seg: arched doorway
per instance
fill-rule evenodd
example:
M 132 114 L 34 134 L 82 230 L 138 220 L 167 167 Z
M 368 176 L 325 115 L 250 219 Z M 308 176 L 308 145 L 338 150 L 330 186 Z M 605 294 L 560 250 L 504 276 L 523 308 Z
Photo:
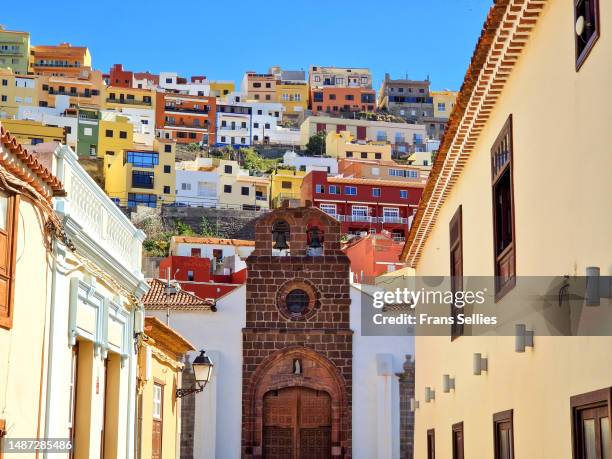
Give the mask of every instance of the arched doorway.
M 263 406 L 263 459 L 331 459 L 332 434 L 331 397 L 327 392 L 303 387 L 288 387 L 283 389 L 269 391 L 264 395 Z

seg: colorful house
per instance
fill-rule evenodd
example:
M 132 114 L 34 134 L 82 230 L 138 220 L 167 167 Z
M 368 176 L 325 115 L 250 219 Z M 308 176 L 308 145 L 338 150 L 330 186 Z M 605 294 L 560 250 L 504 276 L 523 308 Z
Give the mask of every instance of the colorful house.
M 65 76 L 58 76 L 54 74 L 44 74 L 37 77 L 37 84 L 39 104 L 42 107 L 57 107 L 56 96 L 69 96 L 69 107 L 76 107 L 83 104 L 100 108 L 103 106 L 104 88 L 104 84 L 101 71 L 88 69 L 84 69 L 79 72 Z
M 108 158 L 109 162 L 116 156 L 121 156 L 121 151 L 132 148 L 134 143 L 133 138 L 133 127 L 128 117 L 109 111 L 100 111 L 98 149 L 97 154 L 99 158 Z
M 211 145 L 215 143 L 216 111 L 216 97 L 157 92 L 156 111 L 156 121 L 157 137 L 183 144 L 198 143 L 205 145 Z
M 69 43 L 62 43 L 58 45 L 44 45 L 32 46 L 30 56 L 30 67 L 33 73 L 40 75 L 47 75 L 63 77 L 78 77 L 82 72 L 91 70 L 91 56 L 88 48 L 81 46 L 73 46 Z
M 144 326 L 144 337 L 138 350 L 137 399 L 136 417 L 137 421 L 136 429 L 137 433 L 136 457 L 143 458 L 172 459 L 180 456 L 181 410 L 181 398 L 176 398 L 176 390 L 184 385 L 182 374 L 184 366 L 184 355 L 196 349 L 186 339 L 159 319 L 146 316 Z
M 55 142 L 66 143 L 65 129 L 63 127 L 51 126 L 47 126 L 40 122 L 29 120 L 12 120 L 6 119 L 1 121 L 5 129 L 9 132 L 16 138 L 18 142 L 24 145 L 33 145 L 45 142 Z
M 16 118 L 20 106 L 38 106 L 38 95 L 36 78 L 32 76 L 17 74 L 10 70 L 0 68 L 0 117 L 7 118 Z M 0 44 L 0 46 L 0 56 L 2 53 Z
M 123 148 L 113 155 L 105 155 L 105 189 L 107 193 L 115 203 L 122 206 L 133 207 L 140 205 L 151 207 L 157 207 L 163 204 L 169 204 L 175 202 L 175 184 L 176 180 L 175 167 L 175 143 L 157 139 L 152 148 L 136 145 L 131 148 Z
M 19 75 L 27 75 L 29 71 L 30 47 L 30 36 L 29 32 L 12 31 L 4 29 L 4 27 L 0 26 L 0 68 L 4 69 L 8 69 Z
M 250 175 L 248 170 L 241 169 L 238 161 L 224 160 L 220 160 L 218 165 L 219 181 L 219 206 L 232 209 L 239 209 L 256 210 L 269 208 L 270 182 L 269 177 L 263 176 L 254 176 Z
M 329 132 L 326 137 L 326 155 L 340 159 L 355 159 L 374 160 L 391 161 L 392 157 L 392 148 L 390 142 L 386 141 L 356 140 L 349 131 L 342 131 L 338 132 Z
M 271 183 L 271 192 L 270 196 L 272 208 L 280 207 L 284 201 L 288 201 L 300 203 L 301 195 L 301 186 L 303 179 L 307 172 L 305 171 L 296 170 L 293 168 L 286 168 L 279 167 L 270 175 Z
M 320 87 L 311 90 L 311 110 L 313 115 L 329 113 L 338 116 L 352 116 L 351 113 L 356 112 L 372 112 L 376 110 L 376 93 L 374 89 L 359 87 Z

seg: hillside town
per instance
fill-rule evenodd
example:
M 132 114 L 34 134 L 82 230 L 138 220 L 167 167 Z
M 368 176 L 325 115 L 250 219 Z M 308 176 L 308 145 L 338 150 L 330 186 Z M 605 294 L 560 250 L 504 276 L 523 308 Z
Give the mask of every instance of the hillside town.
M 607 459 L 612 455 L 612 204 L 611 107 L 606 101 L 612 87 L 612 37 L 604 32 L 612 22 L 612 10 L 600 1 L 498 0 L 490 7 L 460 88 L 433 88 L 430 79 L 387 74 L 377 83 L 370 68 L 305 64 L 303 69 L 287 69 L 272 63 L 243 73 L 242 82 L 214 79 L 214 61 L 198 76 L 133 67 L 129 61 L 98 69 L 87 43 L 37 44 L 37 31 L 0 29 L 0 442 L 0 457 L 100 459 L 436 459 Z M 431 306 L 398 292 L 450 292 L 452 301 Z

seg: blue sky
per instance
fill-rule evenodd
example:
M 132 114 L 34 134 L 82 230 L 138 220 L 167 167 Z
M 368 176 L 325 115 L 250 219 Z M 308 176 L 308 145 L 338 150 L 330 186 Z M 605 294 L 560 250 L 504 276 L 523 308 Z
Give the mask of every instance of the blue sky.
M 202 75 L 215 79 L 240 81 L 244 70 L 264 72 L 273 64 L 289 69 L 307 69 L 310 64 L 367 67 L 373 71 L 375 88 L 378 88 L 386 71 L 394 77 L 426 78 L 429 74 L 433 89 L 459 89 L 492 0 L 291 0 L 193 0 L 165 1 L 106 0 L 100 3 L 70 0 L 35 0 L 28 3 L 26 12 L 17 1 L 3 7 L 0 22 L 8 29 L 30 31 L 32 44 L 56 44 L 63 41 L 90 47 L 94 68 L 107 71 L 113 63 L 123 63 L 125 68 L 136 71 L 176 71 L 183 76 Z

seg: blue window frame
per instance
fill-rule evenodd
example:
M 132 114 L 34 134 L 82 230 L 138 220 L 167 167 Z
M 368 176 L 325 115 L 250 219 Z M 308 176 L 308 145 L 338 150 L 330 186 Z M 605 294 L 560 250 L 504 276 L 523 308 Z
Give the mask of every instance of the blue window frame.
M 352 186 L 345 186 L 344 194 L 349 195 L 353 196 L 357 194 L 357 188 Z
M 375 197 L 380 197 L 381 193 L 380 188 L 373 188 L 372 191 L 372 196 Z
M 138 205 L 142 205 L 153 208 L 157 207 L 157 195 L 152 194 L 128 193 L 128 207 L 134 207 Z
M 340 194 L 340 187 L 336 185 L 330 185 L 329 188 L 329 193 L 332 194 Z
M 408 190 L 400 190 L 400 198 L 403 199 L 408 199 Z
M 159 156 L 157 152 L 127 151 L 125 158 L 126 162 L 130 163 L 135 167 L 152 168 L 159 164 Z
M 139 171 L 132 171 L 132 188 L 137 188 L 154 189 L 154 176 L 153 172 Z
M 316 184 L 316 193 L 325 193 L 325 189 L 324 185 L 320 184 Z

